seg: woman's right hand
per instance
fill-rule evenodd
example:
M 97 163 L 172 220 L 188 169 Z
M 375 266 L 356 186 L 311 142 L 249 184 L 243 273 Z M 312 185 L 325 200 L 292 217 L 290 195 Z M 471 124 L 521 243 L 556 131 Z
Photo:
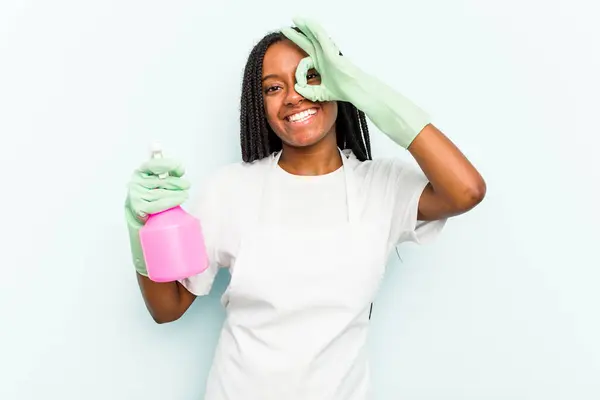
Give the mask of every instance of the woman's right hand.
M 128 185 L 127 205 L 135 218 L 140 224 L 144 224 L 147 218 L 148 214 L 154 214 L 180 205 L 188 199 L 189 193 L 190 183 L 182 177 L 185 171 L 182 163 L 175 159 L 169 158 L 154 158 L 145 162 L 135 170 Z M 169 175 L 163 178 L 158 176 L 165 173 Z
M 171 322 L 179 318 L 187 310 L 196 297 L 188 291 L 178 281 L 157 283 L 149 279 L 140 238 L 139 232 L 145 223 L 148 215 L 160 212 L 180 205 L 187 200 L 190 184 L 187 180 L 183 179 L 184 169 L 181 162 L 175 159 L 163 158 L 153 158 L 139 166 L 134 172 L 129 182 L 125 208 L 125 216 L 127 224 L 130 243 L 131 259 L 135 269 L 143 298 L 150 313 L 155 321 L 159 323 Z M 162 174 L 169 174 L 163 178 L 158 176 Z

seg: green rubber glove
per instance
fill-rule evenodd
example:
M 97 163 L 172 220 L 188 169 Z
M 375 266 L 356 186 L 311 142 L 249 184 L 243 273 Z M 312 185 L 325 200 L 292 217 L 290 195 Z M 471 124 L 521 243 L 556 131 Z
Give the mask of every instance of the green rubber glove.
M 139 231 L 145 223 L 148 215 L 169 209 L 182 204 L 188 199 L 190 183 L 182 177 L 185 171 L 181 163 L 175 159 L 163 158 L 155 158 L 143 163 L 139 168 L 135 170 L 128 185 L 128 191 L 125 203 L 125 217 L 129 233 L 131 254 L 136 271 L 142 275 L 147 276 L 147 272 L 139 236 Z M 162 174 L 169 174 L 162 179 Z
M 418 134 L 430 121 L 429 116 L 421 109 L 397 92 L 377 79 L 362 71 L 345 57 L 341 56 L 337 47 L 320 25 L 313 20 L 297 16 L 293 21 L 302 34 L 291 28 L 282 29 L 282 33 L 306 52 L 309 56 L 303 59 L 297 67 L 295 88 L 298 93 L 309 100 L 321 102 L 328 101 L 344 101 L 350 103 L 363 112 L 378 128 L 400 146 L 407 148 Z M 307 72 L 314 67 L 321 77 L 321 85 L 308 85 L 307 80 Z

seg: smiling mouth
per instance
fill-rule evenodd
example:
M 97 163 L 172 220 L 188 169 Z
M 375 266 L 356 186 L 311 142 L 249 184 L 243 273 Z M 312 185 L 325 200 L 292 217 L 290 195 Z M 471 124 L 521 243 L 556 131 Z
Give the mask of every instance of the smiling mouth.
M 290 123 L 295 124 L 305 123 L 311 120 L 317 113 L 317 109 L 315 108 L 311 108 L 301 112 L 285 117 L 285 120 Z

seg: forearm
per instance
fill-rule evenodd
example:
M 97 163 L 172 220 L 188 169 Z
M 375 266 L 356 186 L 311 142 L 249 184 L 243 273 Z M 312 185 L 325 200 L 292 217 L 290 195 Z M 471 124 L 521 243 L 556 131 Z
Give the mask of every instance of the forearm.
M 449 215 L 454 215 L 469 210 L 480 202 L 486 194 L 486 184 L 481 175 L 465 156 L 441 131 L 429 123 L 412 142 L 408 149 L 419 165 L 430 182 L 433 196 L 438 203 L 443 202 L 446 208 L 445 213 Z
M 136 273 L 139 286 L 147 308 L 153 319 L 158 323 L 165 323 L 174 321 L 180 318 L 189 307 L 194 300 L 195 296 L 187 291 L 179 282 L 172 282 L 158 283 L 151 280 L 147 277 Z

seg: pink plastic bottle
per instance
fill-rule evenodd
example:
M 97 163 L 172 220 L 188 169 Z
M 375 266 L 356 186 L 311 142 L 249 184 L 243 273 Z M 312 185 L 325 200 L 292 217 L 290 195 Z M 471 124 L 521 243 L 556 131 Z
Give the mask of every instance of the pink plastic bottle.
M 196 275 L 206 270 L 208 266 L 208 259 L 200 221 L 178 206 L 158 213 L 149 215 L 147 221 L 139 232 L 141 244 L 149 279 L 156 282 L 171 282 Z M 156 144 L 153 148 L 153 157 L 162 157 L 162 152 Z M 161 174 L 160 178 L 165 178 L 166 174 Z

